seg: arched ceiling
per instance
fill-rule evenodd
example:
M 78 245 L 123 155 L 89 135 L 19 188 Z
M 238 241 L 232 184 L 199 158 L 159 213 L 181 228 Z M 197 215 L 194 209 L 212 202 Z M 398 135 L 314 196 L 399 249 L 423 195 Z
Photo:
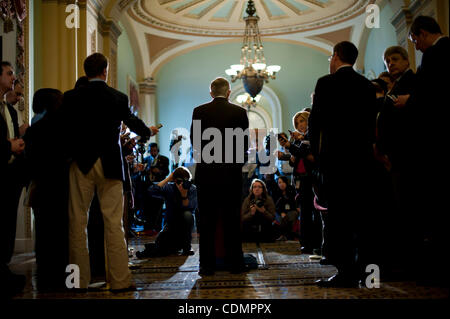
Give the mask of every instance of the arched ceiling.
M 242 35 L 245 24 L 243 17 L 247 15 L 245 11 L 247 4 L 247 0 L 139 0 L 129 7 L 128 13 L 132 19 L 141 24 L 162 30 L 177 33 L 201 36 L 234 37 L 238 35 Z M 319 28 L 323 28 L 343 21 L 357 15 L 370 1 L 368 0 L 255 0 L 256 14 L 260 17 L 259 26 L 261 34 L 268 35 L 292 33 Z
M 185 53 L 205 46 L 228 42 L 242 41 L 245 25 L 243 18 L 246 14 L 247 0 L 93 0 L 104 3 L 104 15 L 120 21 L 128 34 L 135 53 L 138 81 L 150 77 L 154 77 L 162 66 L 175 57 Z M 262 41 L 287 42 L 311 47 L 325 54 L 331 54 L 333 45 L 340 41 L 346 40 L 353 41 L 357 46 L 365 29 L 364 23 L 366 7 L 373 3 L 383 3 L 388 0 L 254 0 L 257 14 L 260 18 L 258 24 L 262 37 Z

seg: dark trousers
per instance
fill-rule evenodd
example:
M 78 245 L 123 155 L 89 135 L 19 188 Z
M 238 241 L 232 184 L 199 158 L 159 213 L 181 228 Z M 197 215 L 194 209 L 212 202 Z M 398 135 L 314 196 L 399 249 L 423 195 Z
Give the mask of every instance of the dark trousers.
M 289 238 L 295 237 L 296 234 L 293 233 L 293 229 L 295 224 L 298 219 L 299 214 L 296 210 L 292 210 L 287 212 L 285 217 L 281 217 L 277 212 L 277 219 L 279 220 L 279 224 L 278 231 L 275 237 L 280 236 L 278 235 L 283 235 Z
M 329 243 L 328 234 L 328 214 L 326 210 L 319 212 L 322 224 L 322 236 L 321 251 L 321 255 L 325 258 L 329 259 L 328 248 L 328 241 Z
M 300 187 L 298 191 L 300 211 L 300 242 L 306 251 L 311 251 L 316 248 L 320 248 L 322 235 L 320 215 L 315 213 L 314 206 L 314 195 L 312 185 L 312 176 L 298 176 L 294 179 L 300 181 Z
M 342 174 L 338 172 L 330 176 L 329 181 L 328 194 L 327 231 L 326 231 L 328 258 L 331 264 L 335 265 L 341 275 L 349 279 L 361 279 L 365 271 L 365 266 L 372 263 L 372 252 L 367 248 L 375 239 L 370 236 L 373 232 L 373 221 L 376 217 L 373 211 L 373 202 L 372 198 L 373 190 L 373 177 L 368 164 L 367 167 L 361 167 L 353 171 L 344 169 L 350 174 Z
M 1 214 L 0 233 L 0 261 L 1 275 L 8 275 L 9 271 L 7 266 L 13 256 L 16 236 L 17 216 L 17 212 L 19 201 L 23 187 L 23 183 L 18 176 L 20 176 L 19 168 L 14 164 L 9 164 L 7 168 L 1 172 L 0 189 Z
M 255 242 L 270 242 L 274 240 L 275 236 L 274 228 L 271 222 L 266 219 L 262 216 L 256 214 L 251 219 L 242 223 L 242 236 L 244 241 Z
M 176 252 L 181 249 L 188 252 L 191 248 L 192 232 L 194 221 L 193 215 L 191 211 L 187 210 L 178 212 L 174 218 L 168 220 L 163 229 L 158 235 L 155 242 L 157 251 L 161 254 L 170 254 Z
M 164 202 L 162 199 L 149 196 L 145 196 L 144 203 L 144 211 L 145 221 L 144 228 L 150 230 L 152 229 L 157 231 L 161 231 L 162 217 L 162 209 Z
M 106 275 L 105 264 L 105 251 L 104 232 L 104 228 L 103 215 L 100 208 L 99 199 L 96 193 L 90 205 L 89 213 L 89 217 L 87 229 L 88 233 L 89 259 L 90 258 L 91 275 L 94 277 L 103 277 Z
M 216 265 L 216 242 L 223 244 L 225 252 L 225 263 L 231 268 L 243 266 L 243 258 L 241 232 L 240 202 L 242 185 L 241 184 L 242 177 L 239 169 L 229 174 L 223 174 L 221 178 L 214 178 L 217 174 L 206 172 L 199 173 L 199 168 L 197 168 L 196 179 L 198 195 L 199 221 L 200 257 L 200 267 L 205 268 L 214 269 Z M 222 234 L 222 239 L 216 238 L 216 232 Z M 216 228 L 220 219 L 221 228 L 219 232 Z

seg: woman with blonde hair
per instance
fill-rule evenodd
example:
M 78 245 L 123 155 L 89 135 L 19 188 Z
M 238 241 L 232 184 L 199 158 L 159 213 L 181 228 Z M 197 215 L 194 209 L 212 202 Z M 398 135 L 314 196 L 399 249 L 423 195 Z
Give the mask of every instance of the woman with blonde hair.
M 293 167 L 292 182 L 295 187 L 300 208 L 300 243 L 302 247 L 302 253 L 313 254 L 313 250 L 321 247 L 321 221 L 319 217 L 314 214 L 313 202 L 314 196 L 312 185 L 312 179 L 313 159 L 311 154 L 308 133 L 308 121 L 310 113 L 304 109 L 293 116 L 293 123 L 295 131 L 291 133 L 291 141 L 280 141 L 281 145 L 287 148 L 292 155 L 290 163 Z

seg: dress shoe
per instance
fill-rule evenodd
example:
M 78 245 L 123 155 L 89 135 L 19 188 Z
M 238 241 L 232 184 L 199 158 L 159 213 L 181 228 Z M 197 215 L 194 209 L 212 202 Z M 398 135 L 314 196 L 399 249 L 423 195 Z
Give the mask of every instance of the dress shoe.
M 183 250 L 181 254 L 183 256 L 191 256 L 195 254 L 196 253 L 192 250 L 191 249 L 187 250 Z
M 328 288 L 355 288 L 359 287 L 359 280 L 344 277 L 338 274 L 330 278 L 326 279 L 322 279 L 315 282 L 319 287 Z
M 2 286 L 0 290 L 0 295 L 2 296 L 6 296 L 11 297 L 18 294 L 22 292 L 25 286 L 26 282 L 26 276 L 22 275 L 20 275 L 9 272 L 10 273 L 6 275 L 4 279 L 2 277 Z
M 319 264 L 320 262 L 320 265 L 331 265 L 330 261 L 326 258 L 324 257 L 320 260 Z
M 244 264 L 244 265 L 237 266 L 235 267 L 231 267 L 230 269 L 230 273 L 233 274 L 238 274 L 242 273 L 247 272 L 250 270 L 248 266 Z
M 303 246 L 299 249 L 301 250 L 301 254 L 305 254 L 312 255 L 313 253 L 313 249 L 311 248 L 305 247 Z
M 200 267 L 200 269 L 198 273 L 199 275 L 203 277 L 204 276 L 210 276 L 214 275 L 215 272 L 214 269 L 204 267 Z
M 137 289 L 136 285 L 134 283 L 129 286 L 129 287 L 117 289 L 111 289 L 109 290 L 113 293 L 121 293 L 125 292 L 136 291 Z
M 277 241 L 287 241 L 287 237 L 283 235 L 279 236 L 276 240 Z

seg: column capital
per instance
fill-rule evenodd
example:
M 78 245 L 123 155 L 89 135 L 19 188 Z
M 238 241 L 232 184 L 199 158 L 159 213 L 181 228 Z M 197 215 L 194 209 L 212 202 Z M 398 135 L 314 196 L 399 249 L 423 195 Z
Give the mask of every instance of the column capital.
M 117 43 L 118 38 L 122 32 L 122 31 L 119 25 L 115 21 L 111 20 L 106 20 L 102 15 L 98 15 L 98 29 L 100 33 L 104 36 L 110 36 L 113 42 Z
M 144 94 L 150 94 L 148 95 L 154 94 L 156 93 L 157 85 L 156 81 L 151 77 L 147 77 L 149 78 L 145 78 L 142 82 L 139 83 L 139 93 Z

